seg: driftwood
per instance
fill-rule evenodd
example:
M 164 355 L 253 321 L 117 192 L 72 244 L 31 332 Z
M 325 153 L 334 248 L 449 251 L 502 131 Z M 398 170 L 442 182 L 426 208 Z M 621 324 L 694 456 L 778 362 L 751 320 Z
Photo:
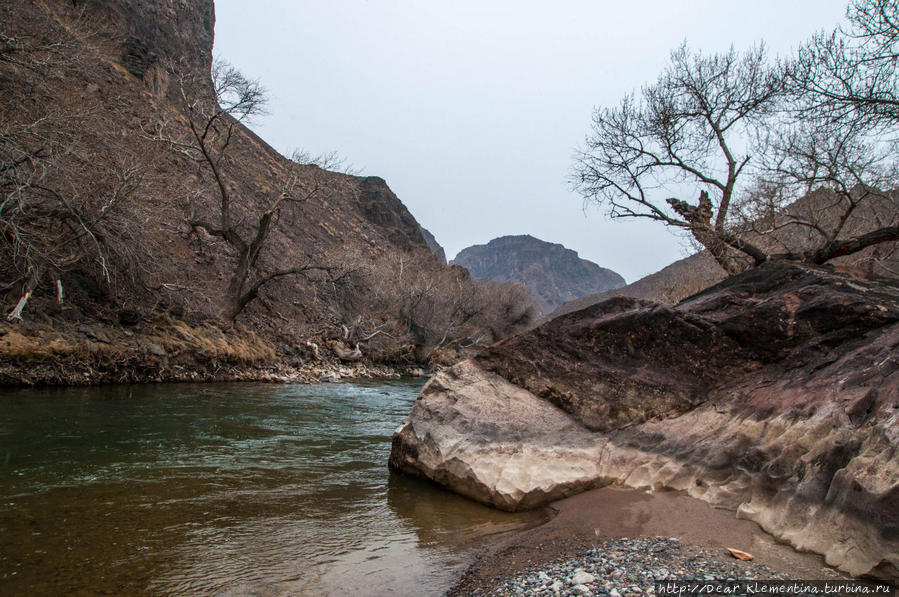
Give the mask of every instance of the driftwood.
M 346 345 L 341 342 L 336 342 L 332 345 L 332 349 L 337 356 L 343 361 L 358 361 L 362 359 L 362 353 L 357 343 L 353 349 L 349 349 Z
M 312 351 L 314 359 L 317 361 L 321 360 L 319 353 L 319 349 L 318 344 L 308 341 L 304 344 Z
M 22 313 L 26 305 L 32 294 L 32 290 L 28 290 L 19 300 L 15 307 L 7 316 L 7 320 L 12 321 L 22 321 Z

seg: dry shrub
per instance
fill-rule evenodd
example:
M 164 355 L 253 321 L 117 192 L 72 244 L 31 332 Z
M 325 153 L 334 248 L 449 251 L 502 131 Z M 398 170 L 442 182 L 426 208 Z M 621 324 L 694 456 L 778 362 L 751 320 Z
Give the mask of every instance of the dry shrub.
M 471 350 L 526 329 L 534 320 L 538 309 L 526 289 L 518 285 L 473 280 L 467 270 L 458 266 L 437 266 L 431 254 L 419 254 L 400 258 L 374 258 L 362 263 L 341 287 L 333 289 L 327 300 L 342 307 L 337 326 L 344 330 L 342 339 L 352 343 L 359 343 L 367 354 L 382 362 L 403 361 L 456 362 Z

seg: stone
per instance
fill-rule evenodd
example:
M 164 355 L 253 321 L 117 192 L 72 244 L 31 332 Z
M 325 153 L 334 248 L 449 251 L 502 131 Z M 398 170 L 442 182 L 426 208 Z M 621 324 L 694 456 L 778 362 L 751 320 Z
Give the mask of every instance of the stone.
M 592 574 L 588 573 L 581 569 L 576 570 L 571 579 L 571 584 L 578 585 L 584 585 L 592 583 L 595 581 L 595 577 Z
M 732 548 L 727 548 L 727 550 L 734 558 L 745 561 L 750 561 L 754 559 L 754 556 L 744 551 Z
M 899 463 L 899 445 L 899 285 L 895 280 L 851 277 L 828 267 L 772 263 L 726 280 L 672 307 L 622 296 L 561 317 L 489 347 L 474 358 L 439 372 L 425 385 L 406 420 L 394 435 L 389 464 L 395 469 L 428 478 L 470 498 L 507 510 L 529 509 L 579 491 L 613 482 L 650 490 L 672 488 L 734 511 L 799 549 L 823 554 L 827 563 L 851 574 L 899 578 Z
M 107 335 L 103 332 L 89 325 L 85 324 L 81 324 L 78 328 L 78 331 L 84 334 L 88 337 L 103 343 L 109 343 L 110 341 Z

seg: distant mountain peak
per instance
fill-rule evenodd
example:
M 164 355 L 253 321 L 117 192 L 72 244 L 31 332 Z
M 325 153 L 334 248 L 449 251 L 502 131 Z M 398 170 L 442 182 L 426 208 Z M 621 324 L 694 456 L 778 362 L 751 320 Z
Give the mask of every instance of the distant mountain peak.
M 577 252 L 557 243 L 547 242 L 528 234 L 505 236 L 493 239 L 484 245 L 475 245 L 462 250 L 452 262 L 469 270 L 473 277 L 504 282 L 516 282 L 526 287 L 540 306 L 542 313 L 548 313 L 565 302 L 587 295 L 620 287 L 625 284 L 624 279 L 617 273 L 578 256 Z

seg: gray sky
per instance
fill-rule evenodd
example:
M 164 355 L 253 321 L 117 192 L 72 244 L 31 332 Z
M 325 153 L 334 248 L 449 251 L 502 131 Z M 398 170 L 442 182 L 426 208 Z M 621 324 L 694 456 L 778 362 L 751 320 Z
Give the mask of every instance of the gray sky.
M 687 245 L 656 222 L 610 221 L 600 207 L 587 208 L 566 182 L 574 149 L 583 142 L 594 106 L 614 106 L 625 94 L 657 79 L 671 50 L 686 40 L 691 48 L 710 52 L 745 48 L 762 39 L 771 54 L 788 53 L 816 30 L 833 27 L 843 17 L 846 0 L 667 0 L 542 0 L 260 0 L 216 0 L 216 55 L 225 58 L 271 91 L 270 114 L 250 126 L 286 156 L 296 147 L 315 153 L 336 150 L 364 174 L 382 176 L 422 225 L 432 231 L 451 259 L 459 250 L 507 234 L 528 234 L 575 249 L 581 256 L 618 272 L 631 282 L 687 254 Z

